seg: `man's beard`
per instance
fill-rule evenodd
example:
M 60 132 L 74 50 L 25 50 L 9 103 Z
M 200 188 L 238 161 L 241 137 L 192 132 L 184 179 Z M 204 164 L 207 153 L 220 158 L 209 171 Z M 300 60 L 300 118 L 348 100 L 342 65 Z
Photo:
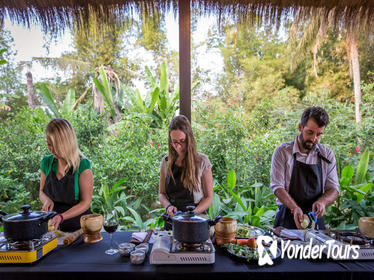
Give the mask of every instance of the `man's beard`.
M 304 140 L 302 133 L 300 133 L 299 138 L 299 140 L 303 148 L 307 150 L 312 150 L 314 147 L 316 143 L 313 143 L 313 142 L 309 140 L 305 141 Z M 311 143 L 313 145 L 307 145 L 307 143 Z

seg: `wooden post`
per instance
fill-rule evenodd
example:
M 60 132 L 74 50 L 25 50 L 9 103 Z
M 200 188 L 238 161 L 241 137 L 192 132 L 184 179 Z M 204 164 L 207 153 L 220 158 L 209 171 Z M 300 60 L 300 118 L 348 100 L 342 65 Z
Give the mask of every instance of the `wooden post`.
M 191 57 L 190 53 L 191 49 L 190 31 L 190 0 L 178 0 L 179 6 L 179 71 L 180 93 L 180 114 L 185 115 L 191 122 Z

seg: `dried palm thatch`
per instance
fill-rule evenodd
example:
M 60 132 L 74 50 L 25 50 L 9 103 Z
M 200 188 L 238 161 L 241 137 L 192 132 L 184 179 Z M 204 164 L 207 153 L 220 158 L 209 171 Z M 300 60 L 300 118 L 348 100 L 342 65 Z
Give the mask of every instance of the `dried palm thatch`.
M 368 27 L 374 26 L 374 0 L 368 0 L 247 0 L 191 0 L 191 6 L 205 14 L 216 14 L 220 16 L 229 16 L 241 20 L 264 20 L 279 25 L 283 19 L 289 16 L 298 19 L 313 16 L 332 18 L 335 24 L 342 24 L 349 28 L 361 26 Z M 72 22 L 78 22 L 78 26 L 84 26 L 92 14 L 103 22 L 109 17 L 127 15 L 136 12 L 151 14 L 157 11 L 166 11 L 172 9 L 176 12 L 178 8 L 178 0 L 158 0 L 154 1 L 140 0 L 11 0 L 0 0 L 0 23 L 7 17 L 13 22 L 22 23 L 27 26 L 34 24 L 40 24 L 45 31 L 54 32 L 62 31 L 72 26 Z

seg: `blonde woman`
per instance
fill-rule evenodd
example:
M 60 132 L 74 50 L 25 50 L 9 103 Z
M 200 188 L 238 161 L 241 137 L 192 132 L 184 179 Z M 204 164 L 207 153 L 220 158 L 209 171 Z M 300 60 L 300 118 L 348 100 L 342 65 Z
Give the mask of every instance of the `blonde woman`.
M 208 209 L 213 199 L 213 184 L 211 167 L 212 166 L 207 156 L 197 152 L 195 139 L 191 127 L 190 123 L 185 116 L 181 115 L 174 118 L 169 125 L 169 135 L 168 139 L 169 153 L 162 159 L 159 184 L 159 200 L 166 209 L 166 213 L 172 216 L 179 210 L 186 211 L 186 206 L 195 205 L 195 213 L 203 213 Z
M 80 228 L 80 216 L 91 213 L 90 206 L 93 189 L 93 175 L 90 162 L 82 154 L 79 149 L 74 129 L 68 121 L 60 118 L 55 118 L 47 125 L 46 132 L 46 137 L 48 148 L 52 154 L 44 157 L 40 165 L 41 173 L 39 197 L 43 205 L 42 209 L 45 211 L 55 211 L 59 214 L 53 218 L 51 224 L 56 230 L 59 226 L 62 231 L 69 232 L 74 231 Z

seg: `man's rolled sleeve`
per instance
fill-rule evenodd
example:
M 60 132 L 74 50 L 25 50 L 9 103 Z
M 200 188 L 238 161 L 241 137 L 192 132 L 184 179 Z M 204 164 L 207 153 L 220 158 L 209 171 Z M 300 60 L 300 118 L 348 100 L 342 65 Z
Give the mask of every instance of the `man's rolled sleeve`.
M 285 161 L 283 153 L 281 146 L 280 146 L 275 149 L 275 150 L 273 154 L 272 159 L 270 177 L 270 185 L 273 192 L 274 194 L 277 189 L 281 188 L 285 189 Z
M 330 152 L 327 158 L 332 162 L 329 164 L 327 164 L 326 181 L 325 187 L 325 191 L 332 189 L 334 189 L 338 191 L 339 194 L 339 182 L 336 165 L 336 159 L 334 154 L 333 151 L 330 150 Z

